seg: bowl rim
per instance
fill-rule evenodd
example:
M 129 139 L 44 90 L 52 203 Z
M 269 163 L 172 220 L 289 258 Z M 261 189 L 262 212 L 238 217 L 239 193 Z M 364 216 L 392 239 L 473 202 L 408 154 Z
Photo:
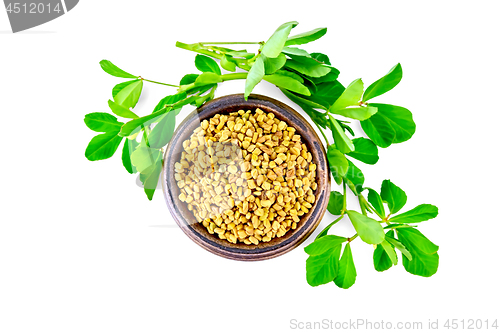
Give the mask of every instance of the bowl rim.
M 284 254 L 297 247 L 311 235 L 321 221 L 325 213 L 329 198 L 331 185 L 325 149 L 319 137 L 308 121 L 294 109 L 280 101 L 263 95 L 251 94 L 246 101 L 242 94 L 232 94 L 217 98 L 206 103 L 189 114 L 183 120 L 177 127 L 164 154 L 163 164 L 161 172 L 161 183 L 163 192 L 169 212 L 177 224 L 190 239 L 206 250 L 217 255 L 234 260 L 245 261 L 253 261 L 270 259 Z M 222 245 L 220 241 L 209 239 L 196 230 L 182 217 L 182 213 L 179 208 L 180 203 L 167 184 L 168 176 L 174 171 L 169 171 L 168 165 L 173 165 L 172 159 L 176 155 L 173 147 L 182 142 L 180 139 L 190 134 L 184 134 L 186 129 L 197 118 L 201 120 L 212 117 L 215 110 L 226 109 L 237 107 L 243 109 L 249 108 L 253 109 L 260 107 L 254 103 L 259 103 L 267 108 L 266 112 L 280 113 L 287 113 L 295 117 L 302 128 L 296 128 L 297 132 L 302 133 L 306 131 L 311 135 L 304 141 L 310 150 L 313 145 L 317 155 L 318 170 L 323 169 L 323 189 L 320 193 L 316 193 L 316 200 L 308 215 L 307 221 L 302 221 L 301 225 L 288 236 L 284 236 L 277 245 L 258 247 L 245 245 L 245 248 L 234 247 L 229 243 Z M 199 114 L 210 114 L 205 117 Z M 317 180 L 320 176 L 317 171 Z

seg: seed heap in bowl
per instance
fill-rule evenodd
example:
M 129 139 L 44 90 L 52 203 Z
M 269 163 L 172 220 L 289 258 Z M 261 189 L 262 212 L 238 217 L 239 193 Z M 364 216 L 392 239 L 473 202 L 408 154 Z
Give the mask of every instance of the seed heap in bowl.
M 312 160 L 312 156 L 294 128 L 276 118 L 273 113 L 266 113 L 257 108 L 254 112 L 241 110 L 227 115 L 217 114 L 208 120 L 203 120 L 200 126 L 194 130 L 189 139 L 184 141 L 180 161 L 175 163 L 175 178 L 180 191 L 179 199 L 187 204 L 188 208 L 209 232 L 232 243 L 242 242 L 248 245 L 267 242 L 276 237 L 282 237 L 291 229 L 296 229 L 301 217 L 311 209 L 316 199 L 314 193 L 317 187 L 316 178 L 316 165 Z

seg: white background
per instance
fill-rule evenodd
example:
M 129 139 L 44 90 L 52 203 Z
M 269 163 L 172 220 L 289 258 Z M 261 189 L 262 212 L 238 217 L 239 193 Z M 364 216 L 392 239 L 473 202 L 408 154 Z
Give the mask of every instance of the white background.
M 291 319 L 304 321 L 364 319 L 375 321 L 424 321 L 439 319 L 441 327 L 446 319 L 499 319 L 498 235 L 500 231 L 498 187 L 499 61 L 498 35 L 499 27 L 497 1 L 456 2 L 316 1 L 291 2 L 253 1 L 249 2 L 221 1 L 81 1 L 72 11 L 58 19 L 23 33 L 11 34 L 6 12 L 0 8 L 0 119 L 2 125 L 0 243 L 0 333 L 25 332 L 289 332 Z M 94 134 L 82 123 L 85 113 L 106 112 L 113 85 L 121 81 L 104 73 L 97 62 L 108 58 L 127 71 L 154 80 L 175 83 L 186 73 L 195 73 L 194 53 L 175 48 L 175 41 L 258 41 L 266 39 L 278 25 L 291 19 L 301 22 L 292 34 L 323 26 L 329 27 L 325 38 L 304 47 L 310 52 L 327 52 L 344 85 L 361 76 L 368 85 L 400 61 L 405 75 L 399 86 L 376 101 L 405 106 L 413 112 L 418 131 L 410 141 L 380 150 L 380 160 L 374 167 L 358 163 L 366 176 L 366 185 L 378 189 L 382 180 L 389 178 L 408 193 L 407 209 L 424 202 L 438 205 L 440 216 L 422 225 L 420 230 L 440 246 L 440 267 L 437 274 L 429 279 L 408 274 L 401 265 L 380 274 L 373 269 L 372 247 L 358 240 L 352 244 L 358 276 L 354 287 L 344 291 L 331 284 L 313 288 L 306 283 L 304 245 L 281 257 L 263 262 L 235 262 L 212 255 L 194 244 L 174 225 L 159 190 L 151 203 L 122 166 L 118 155 L 106 161 L 90 162 L 83 157 L 86 145 Z M 148 114 L 160 98 L 173 93 L 175 89 L 147 84 L 137 110 L 142 115 Z M 270 84 L 262 83 L 254 90 L 294 105 Z M 225 82 L 215 95 L 243 92 L 244 82 Z M 347 237 L 355 233 L 345 220 L 331 231 Z M 333 218 L 327 213 L 320 227 L 326 226 Z M 357 208 L 352 199 L 348 207 Z

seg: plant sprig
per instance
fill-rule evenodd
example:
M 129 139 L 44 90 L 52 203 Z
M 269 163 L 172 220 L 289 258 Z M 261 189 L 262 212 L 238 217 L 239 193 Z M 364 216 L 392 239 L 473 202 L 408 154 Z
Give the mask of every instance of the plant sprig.
M 356 273 L 350 243 L 359 237 L 363 242 L 374 246 L 373 261 L 376 271 L 385 271 L 398 263 L 397 249 L 402 255 L 403 265 L 409 273 L 427 277 L 436 273 L 439 261 L 438 248 L 417 229 L 419 223 L 437 217 L 438 208 L 425 203 L 403 213 L 398 212 L 405 206 L 407 199 L 405 192 L 389 180 L 382 181 L 380 192 L 364 186 L 365 180 L 363 173 L 354 163 L 352 159 L 372 165 L 378 162 L 378 149 L 409 140 L 416 131 L 411 112 L 404 107 L 370 102 L 396 87 L 403 77 L 401 64 L 395 65 L 387 74 L 364 89 L 364 82 L 358 78 L 345 87 L 338 80 L 339 71 L 331 65 L 329 57 L 322 53 L 310 53 L 296 46 L 310 43 L 324 36 L 328 29 L 320 28 L 292 36 L 290 31 L 299 24 L 294 21 L 282 24 L 265 42 L 203 42 L 188 44 L 177 42 L 176 46 L 196 53 L 195 66 L 201 73 L 184 75 L 178 85 L 149 80 L 126 72 L 107 60 L 100 61 L 102 69 L 110 75 L 130 80 L 117 84 L 112 90 L 112 98 L 107 102 L 113 114 L 98 112 L 87 114 L 84 120 L 89 129 L 100 133 L 89 142 L 85 155 L 91 161 L 106 159 L 113 155 L 125 137 L 121 160 L 125 168 L 131 174 L 139 172 L 148 200 L 153 198 L 162 166 L 162 151 L 171 139 L 175 126 L 176 117 L 184 106 L 191 105 L 198 107 L 212 99 L 219 84 L 232 80 L 245 80 L 244 97 L 248 97 L 257 84 L 263 80 L 274 84 L 292 101 L 302 108 L 316 126 L 326 142 L 327 158 L 332 176 L 343 192 L 331 191 L 327 210 L 338 217 L 320 232 L 314 241 L 304 249 L 309 256 L 306 262 L 306 275 L 308 283 L 313 286 L 334 282 L 338 287 L 347 289 L 355 283 Z M 160 101 L 149 115 L 139 116 L 133 111 L 140 99 L 145 82 L 178 89 Z M 347 216 L 357 233 L 349 237 L 330 235 L 328 231 Z M 357 196 L 361 212 L 347 209 L 347 190 Z M 359 121 L 365 135 L 356 136 L 348 121 L 343 118 Z M 225 46 L 248 45 L 256 50 L 232 49 Z M 116 117 L 126 118 L 122 123 Z

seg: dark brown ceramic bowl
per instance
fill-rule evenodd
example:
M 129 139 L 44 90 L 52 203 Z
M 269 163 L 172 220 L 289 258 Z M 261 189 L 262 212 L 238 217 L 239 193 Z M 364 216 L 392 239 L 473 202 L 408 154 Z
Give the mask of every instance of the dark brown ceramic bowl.
M 225 96 L 211 101 L 192 112 L 177 128 L 165 153 L 162 174 L 162 185 L 168 209 L 175 220 L 188 237 L 205 249 L 220 256 L 231 259 L 245 261 L 263 260 L 279 256 L 293 249 L 299 245 L 313 232 L 320 222 L 327 207 L 330 191 L 330 179 L 325 150 L 318 136 L 309 123 L 298 113 L 290 107 L 274 99 L 259 95 L 251 95 L 246 102 L 241 94 Z M 180 192 L 174 178 L 174 163 L 179 161 L 182 150 L 182 142 L 189 138 L 195 128 L 199 126 L 201 121 L 217 114 L 225 114 L 242 110 L 254 110 L 258 108 L 266 112 L 274 113 L 275 117 L 286 122 L 300 134 L 312 155 L 314 161 L 317 165 L 317 180 L 316 201 L 308 213 L 303 215 L 297 229 L 288 231 L 283 237 L 273 239 L 269 242 L 262 242 L 257 245 L 247 245 L 243 243 L 233 244 L 209 233 L 201 223 L 197 223 L 193 214 L 188 210 L 187 205 L 178 199 Z

